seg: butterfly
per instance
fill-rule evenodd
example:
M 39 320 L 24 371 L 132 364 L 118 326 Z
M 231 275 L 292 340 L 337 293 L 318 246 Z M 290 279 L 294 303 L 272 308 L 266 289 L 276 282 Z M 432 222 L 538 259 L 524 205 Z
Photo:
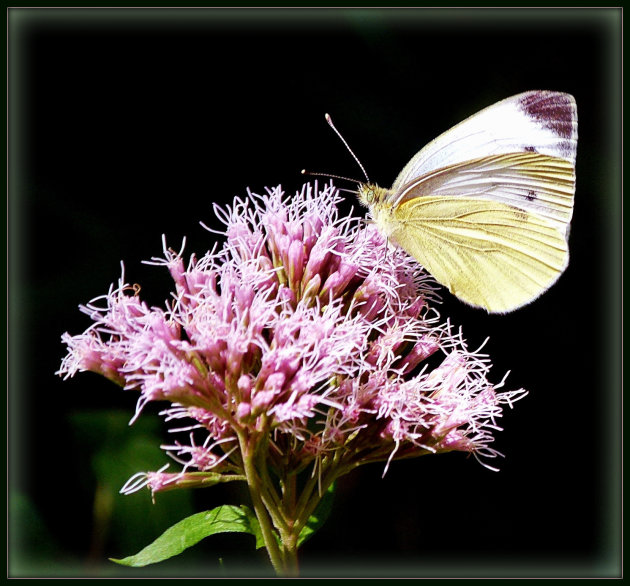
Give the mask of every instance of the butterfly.
M 358 198 L 369 209 L 375 224 L 388 241 L 402 248 L 461 301 L 492 313 L 506 313 L 530 303 L 555 283 L 568 265 L 568 233 L 573 210 L 577 140 L 577 106 L 571 94 L 550 91 L 528 91 L 503 100 L 480 111 L 433 140 L 413 157 L 400 173 L 389 190 L 369 182 L 359 184 Z

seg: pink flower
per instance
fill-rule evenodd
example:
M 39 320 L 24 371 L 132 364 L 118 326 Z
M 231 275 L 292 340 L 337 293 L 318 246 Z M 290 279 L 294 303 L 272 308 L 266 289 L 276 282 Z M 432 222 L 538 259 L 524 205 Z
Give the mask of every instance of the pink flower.
M 167 420 L 184 420 L 188 439 L 163 448 L 184 467 L 181 473 L 170 475 L 159 472 L 131 479 L 127 490 L 147 485 L 154 491 L 214 482 L 221 475 L 243 476 L 243 438 L 254 438 L 268 465 L 289 475 L 313 464 L 321 473 L 334 462 L 336 477 L 364 463 L 458 450 L 489 459 L 498 455 L 490 446 L 503 406 L 523 397 L 524 391 L 499 392 L 486 378 L 490 367 L 488 357 L 468 350 L 460 333 L 455 335 L 434 309 L 436 284 L 404 251 L 389 248 L 375 227 L 352 217 L 338 218 L 336 206 L 340 198 L 332 185 L 319 191 L 308 184 L 292 198 L 285 199 L 280 188 L 235 200 L 231 207 L 214 209 L 226 227 L 224 245 L 186 263 L 181 253 L 164 248 L 164 257 L 151 263 L 168 267 L 176 288 L 165 308 L 149 308 L 124 278 L 104 296 L 81 308 L 94 323 L 80 336 L 62 335 L 69 350 L 58 373 L 67 377 L 86 370 L 102 374 L 127 389 L 139 390 L 138 414 L 147 401 L 168 401 L 172 406 L 163 412 Z

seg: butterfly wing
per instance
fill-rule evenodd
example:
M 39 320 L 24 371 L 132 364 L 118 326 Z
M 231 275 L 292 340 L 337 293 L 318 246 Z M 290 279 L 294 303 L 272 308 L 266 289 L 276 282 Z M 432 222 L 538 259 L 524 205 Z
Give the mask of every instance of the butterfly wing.
M 577 109 L 572 95 L 551 91 L 530 91 L 503 100 L 468 118 L 427 145 L 407 164 L 383 199 L 371 207 L 375 218 L 392 240 L 413 256 L 439 281 L 465 302 L 492 312 L 511 311 L 535 299 L 555 282 L 568 264 L 568 231 L 573 209 L 577 139 Z
M 573 203 L 575 188 L 575 171 L 572 163 L 560 158 L 547 156 L 532 152 L 488 156 L 433 171 L 412 181 L 394 193 L 395 203 L 397 207 L 423 195 L 457 197 L 471 197 L 498 202 L 527 211 L 545 219 L 566 235 L 573 212 Z
M 429 143 L 411 159 L 401 172 L 392 186 L 392 190 L 396 192 L 417 178 L 436 170 L 479 158 L 495 155 L 522 152 L 534 152 L 565 160 L 575 165 L 577 142 L 577 110 L 575 101 L 570 94 L 551 91 L 529 91 L 503 100 L 473 115 Z
M 414 257 L 441 283 L 460 299 L 473 306 L 485 308 L 489 312 L 509 312 L 530 302 L 551 286 L 567 266 L 568 252 L 564 235 L 545 220 L 501 203 L 480 199 L 443 197 L 421 197 L 404 204 L 402 212 L 408 217 L 403 222 L 405 230 L 394 230 L 392 239 Z
M 526 152 L 481 158 L 441 169 L 415 180 L 390 197 L 396 196 L 398 204 L 374 210 L 386 227 L 391 239 L 413 256 L 442 284 L 463 301 L 491 312 L 508 312 L 530 302 L 541 294 L 555 282 L 568 264 L 567 226 L 571 216 L 575 178 L 573 165 L 564 159 Z

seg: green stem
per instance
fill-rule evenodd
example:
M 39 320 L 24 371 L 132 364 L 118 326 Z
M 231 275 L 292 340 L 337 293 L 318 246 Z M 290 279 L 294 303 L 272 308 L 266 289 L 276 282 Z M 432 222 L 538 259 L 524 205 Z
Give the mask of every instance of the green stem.
M 298 534 L 292 529 L 291 531 L 283 535 L 282 536 L 282 540 L 284 552 L 284 559 L 287 576 L 297 577 L 299 575 L 298 552 L 297 542 L 298 538 Z
M 286 529 L 281 530 L 281 537 L 283 545 L 287 570 L 290 575 L 295 576 L 299 576 L 298 551 L 298 544 L 299 530 L 296 529 L 299 523 L 295 516 L 297 479 L 294 474 L 290 474 L 282 481 L 283 489 L 282 509 L 287 522 Z
M 277 493 L 274 489 L 274 484 L 270 476 L 266 458 L 268 442 L 258 444 L 256 448 L 258 453 L 256 457 L 260 479 L 261 498 L 276 527 L 281 531 L 288 526 L 288 521 L 280 499 Z
M 296 517 L 300 518 L 306 506 L 317 483 L 317 476 L 313 474 L 306 483 L 295 508 L 296 512 Z
M 298 536 L 317 507 L 326 492 L 330 486 L 341 474 L 335 470 L 330 470 L 322 481 L 321 486 L 321 494 L 319 490 L 313 491 L 309 494 L 309 498 L 305 499 L 302 507 L 296 518 L 295 532 Z
M 323 477 L 320 482 L 321 474 L 315 472 L 307 482 L 297 504 L 295 518 L 299 521 L 298 532 L 304 527 L 323 495 L 335 479 L 343 475 L 349 466 L 342 464 L 342 450 L 336 450 L 331 457 L 326 457 L 320 465 L 323 472 Z M 321 494 L 319 489 L 321 483 Z
M 284 563 L 283 556 L 278 545 L 270 516 L 261 498 L 261 491 L 260 480 L 255 465 L 256 449 L 255 451 L 256 442 L 255 438 L 249 438 L 245 432 L 241 431 L 238 435 L 244 466 L 245 473 L 250 494 L 256 515 L 261 527 L 264 542 L 271 562 L 277 575 L 281 576 L 286 575 L 286 568 Z

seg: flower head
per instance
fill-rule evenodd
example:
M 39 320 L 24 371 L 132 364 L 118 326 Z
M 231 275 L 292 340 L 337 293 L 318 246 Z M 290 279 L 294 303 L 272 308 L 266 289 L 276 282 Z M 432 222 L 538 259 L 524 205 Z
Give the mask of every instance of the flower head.
M 188 433 L 188 441 L 163 447 L 184 469 L 178 474 L 152 473 L 127 488 L 148 484 L 154 491 L 175 487 L 207 484 L 218 475 L 243 475 L 243 437 L 256 438 L 271 468 L 294 474 L 313 464 L 321 473 L 334 464 L 336 477 L 361 464 L 456 450 L 487 457 L 498 455 L 490 446 L 502 406 L 520 398 L 525 391 L 501 392 L 486 379 L 490 366 L 487 356 L 468 350 L 462 336 L 441 320 L 433 305 L 436 298 L 434 281 L 403 251 L 390 248 L 374 226 L 351 217 L 337 217 L 338 194 L 332 185 L 319 190 L 307 185 L 288 201 L 279 188 L 234 201 L 231 207 L 214 209 L 225 225 L 224 245 L 186 263 L 182 253 L 164 247 L 164 257 L 150 262 L 168 267 L 176 289 L 164 308 L 148 307 L 123 277 L 107 294 L 80 308 L 94 320 L 91 327 L 79 336 L 62 335 L 69 349 L 58 373 L 67 377 L 85 369 L 102 374 L 125 388 L 140 391 L 137 414 L 148 401 L 167 401 L 172 405 L 162 413 L 168 421 L 185 421 L 177 430 Z

